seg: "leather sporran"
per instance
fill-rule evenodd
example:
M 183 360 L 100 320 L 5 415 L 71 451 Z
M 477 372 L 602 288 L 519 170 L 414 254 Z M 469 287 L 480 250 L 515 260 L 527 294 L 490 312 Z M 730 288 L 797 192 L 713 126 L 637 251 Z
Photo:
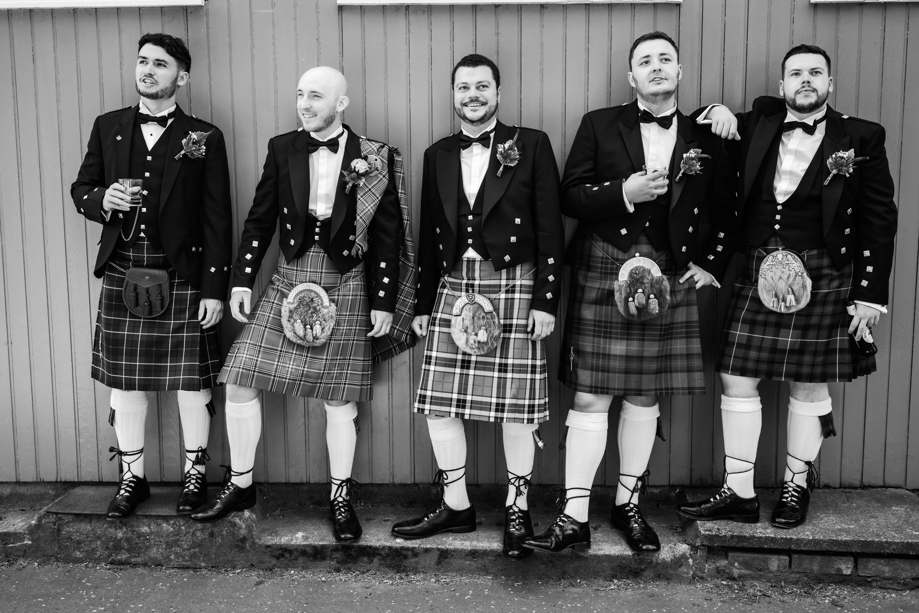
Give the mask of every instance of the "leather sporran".
M 451 327 L 450 331 L 452 339 L 460 350 L 471 355 L 483 355 L 495 350 L 501 337 L 501 323 L 492 303 L 487 297 L 476 293 L 467 293 L 457 297 L 452 310 Z
M 290 290 L 281 305 L 281 321 L 284 332 L 288 339 L 297 344 L 310 347 L 320 346 L 327 342 L 335 325 L 337 313 L 337 307 L 330 300 L 328 295 L 322 287 L 314 283 L 302 283 Z
M 669 309 L 671 299 L 669 282 L 657 263 L 648 257 L 637 256 L 629 259 L 621 266 L 617 280 L 614 284 L 614 297 L 617 308 L 622 316 L 628 320 L 645 321 L 658 317 Z
M 131 313 L 142 318 L 153 318 L 162 314 L 168 308 L 170 297 L 170 285 L 169 276 L 167 270 L 139 267 L 131 267 L 126 270 L 122 294 L 124 304 Z
M 812 281 L 801 258 L 794 252 L 782 249 L 767 254 L 763 259 L 759 268 L 757 284 L 758 294 L 761 302 L 768 309 L 778 313 L 793 313 L 802 309 L 809 303 L 811 297 Z

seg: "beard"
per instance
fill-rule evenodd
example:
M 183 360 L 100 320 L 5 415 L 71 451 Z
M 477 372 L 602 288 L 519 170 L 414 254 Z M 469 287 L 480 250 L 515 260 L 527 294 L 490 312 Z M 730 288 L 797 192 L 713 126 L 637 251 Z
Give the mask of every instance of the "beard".
M 138 94 L 142 97 L 153 100 L 167 99 L 175 95 L 178 88 L 177 82 L 178 78 L 177 76 L 172 82 L 164 85 L 158 89 L 151 92 L 146 92 L 141 89 L 139 84 L 135 80 L 135 88 Z
M 492 118 L 496 115 L 499 106 L 496 104 L 484 107 L 484 113 L 479 119 L 473 119 L 467 115 L 467 111 L 464 105 L 461 104 L 454 107 L 455 113 L 460 119 L 470 125 L 475 126 L 485 125 L 490 122 Z M 476 102 L 481 100 L 472 100 Z
M 790 109 L 799 113 L 806 114 L 813 112 L 821 108 L 827 101 L 829 92 L 828 91 L 821 94 L 819 91 L 815 90 L 816 94 L 816 98 L 813 102 L 803 103 L 796 102 L 796 92 L 790 96 L 786 93 L 784 97 L 786 104 Z
M 300 120 L 303 125 L 304 129 L 310 132 L 318 133 L 323 131 L 333 124 L 337 116 L 337 111 L 334 110 L 325 115 L 317 115 L 309 120 L 305 120 L 301 115 Z M 309 122 L 309 126 L 305 125 Z

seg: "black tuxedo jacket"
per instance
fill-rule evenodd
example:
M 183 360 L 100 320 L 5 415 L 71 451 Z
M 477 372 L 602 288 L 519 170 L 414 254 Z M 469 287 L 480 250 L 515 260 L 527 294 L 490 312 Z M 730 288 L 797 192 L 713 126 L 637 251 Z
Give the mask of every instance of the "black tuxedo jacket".
M 281 252 L 289 263 L 313 246 L 316 219 L 309 211 L 310 176 L 309 171 L 308 133 L 301 128 L 270 139 L 262 176 L 257 186 L 252 206 L 245 222 L 238 255 L 232 271 L 232 287 L 252 287 L 277 226 Z M 346 193 L 345 181 L 339 176 L 338 187 L 330 218 L 330 239 L 327 254 L 342 275 L 364 260 L 372 309 L 393 312 L 397 295 L 393 283 L 383 282 L 399 278 L 399 251 L 401 243 L 401 213 L 398 193 L 394 178 L 392 152 L 385 144 L 372 141 L 389 164 L 388 182 L 368 229 L 368 251 L 362 256 L 355 252 L 355 226 L 358 187 L 353 187 Z M 360 137 L 345 125 L 348 132 L 341 169 L 348 169 L 352 161 L 361 157 Z
M 179 275 L 200 291 L 201 298 L 226 299 L 232 250 L 232 224 L 227 157 L 224 138 L 220 130 L 210 123 L 187 115 L 178 106 L 167 145 L 167 156 L 159 205 L 159 236 L 169 261 Z M 119 178 L 129 177 L 132 143 L 138 106 L 108 112 L 95 119 L 87 147 L 87 151 L 71 189 L 71 195 L 78 211 L 88 219 L 104 225 L 93 274 L 101 278 L 119 238 L 122 221 L 116 210 L 107 221 L 103 213 L 102 202 L 106 189 Z M 182 150 L 181 140 L 191 131 L 211 132 L 206 141 L 206 155 L 201 158 L 182 157 L 177 160 L 173 157 Z
M 877 123 L 844 115 L 829 106 L 827 110 L 825 136 L 816 154 L 822 160 L 819 177 L 822 185 L 830 175 L 826 161 L 833 153 L 853 149 L 856 157 L 868 157 L 865 161 L 858 163 L 850 177 L 835 174 L 822 189 L 822 229 L 826 247 L 836 266 L 840 268 L 854 261 L 853 285 L 849 298 L 880 304 L 887 304 L 897 221 L 897 211 L 893 200 L 894 189 L 885 149 L 885 129 Z M 775 97 L 760 97 L 754 101 L 751 112 L 737 114 L 742 141 L 728 145 L 735 150 L 734 158 L 740 165 L 741 183 L 741 211 L 755 193 L 756 176 L 772 143 L 781 130 L 787 111 L 783 100 Z
M 531 307 L 555 315 L 560 293 L 560 268 L 564 247 L 564 230 L 560 213 L 558 169 L 548 136 L 544 132 L 532 129 L 510 127 L 498 122 L 495 129 L 488 168 L 480 188 L 483 192 L 482 234 L 490 259 L 498 270 L 529 262 L 535 263 L 536 271 Z M 424 154 L 418 258 L 419 288 L 416 294 L 416 316 L 432 313 L 441 276 L 449 274 L 468 246 L 464 243 L 458 245 L 457 220 L 461 182 L 459 137 L 455 134 L 436 141 Z M 501 177 L 496 176 L 501 163 L 497 160 L 497 145 L 513 139 L 517 129 L 520 160 L 516 166 L 505 166 Z
M 625 252 L 634 243 L 644 227 L 626 207 L 623 199 L 622 184 L 632 174 L 643 169 L 645 163 L 637 102 L 633 101 L 624 105 L 592 111 L 584 115 L 569 154 L 562 182 L 562 212 L 580 221 L 572 246 L 572 254 L 579 252 L 579 241 L 588 241 L 593 233 Z M 736 178 L 731 165 L 726 163 L 724 145 L 706 126 L 700 126 L 677 110 L 677 137 L 670 164 L 669 214 L 668 219 L 670 247 L 676 264 L 681 268 L 692 262 L 720 279 L 729 260 L 728 240 L 736 221 Z M 677 181 L 683 154 L 696 147 L 712 158 L 702 160 L 702 173 L 694 175 L 684 175 Z M 646 203 L 633 203 L 637 212 Z

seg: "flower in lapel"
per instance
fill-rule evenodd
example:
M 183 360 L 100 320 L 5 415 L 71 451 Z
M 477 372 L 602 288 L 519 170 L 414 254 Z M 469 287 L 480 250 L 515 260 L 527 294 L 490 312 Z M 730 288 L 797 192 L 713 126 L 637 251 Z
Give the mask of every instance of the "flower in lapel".
M 497 176 L 501 177 L 505 166 L 515 167 L 518 164 L 521 156 L 520 149 L 517 145 L 517 140 L 519 136 L 519 127 L 515 133 L 513 139 L 497 144 L 496 149 L 496 156 L 501 165 L 497 171 Z
M 692 148 L 683 154 L 680 163 L 680 170 L 674 181 L 678 182 L 683 175 L 700 175 L 703 169 L 702 162 L 703 159 L 711 159 L 710 155 L 702 153 L 702 150 L 698 148 Z
M 838 151 L 830 155 L 826 162 L 830 174 L 824 182 L 824 186 L 828 185 L 834 176 L 838 174 L 849 177 L 853 171 L 856 164 L 868 159 L 868 157 L 856 157 L 853 148 L 846 151 Z
M 173 158 L 178 160 L 184 155 L 194 159 L 203 158 L 206 153 L 206 142 L 207 138 L 213 131 L 204 132 L 200 131 L 189 131 L 188 135 L 181 140 L 182 150 Z
M 383 168 L 383 160 L 378 156 L 373 154 L 369 154 L 355 159 L 351 162 L 349 169 L 341 171 L 343 178 L 346 183 L 345 188 L 345 193 L 350 193 L 350 189 L 356 185 L 358 186 L 364 184 L 364 178 L 372 172 L 380 172 Z

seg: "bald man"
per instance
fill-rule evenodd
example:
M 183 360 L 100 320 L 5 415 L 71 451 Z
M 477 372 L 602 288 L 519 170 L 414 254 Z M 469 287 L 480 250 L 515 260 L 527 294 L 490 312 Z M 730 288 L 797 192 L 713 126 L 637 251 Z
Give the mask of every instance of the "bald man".
M 410 317 L 414 301 L 413 250 L 402 228 L 408 224 L 401 156 L 395 148 L 357 135 L 341 121 L 349 102 L 345 77 L 334 68 L 318 67 L 306 71 L 299 80 L 296 95 L 301 128 L 270 139 L 265 164 L 244 229 L 231 277 L 232 291 L 229 303 L 233 318 L 246 325 L 230 351 L 218 381 L 227 385 L 226 419 L 231 461 L 228 481 L 211 506 L 191 518 L 208 522 L 255 505 L 252 473 L 261 426 L 260 390 L 323 400 L 326 412 L 330 478 L 330 513 L 336 540 L 356 540 L 363 532 L 350 501 L 352 467 L 356 441 L 357 402 L 371 399 L 371 366 L 376 357 L 388 357 L 411 345 Z M 270 283 L 252 310 L 252 287 L 278 223 L 280 255 Z M 281 311 L 287 297 L 301 299 L 296 312 Z M 335 309 L 322 308 L 323 291 Z M 303 284 L 313 284 L 302 294 Z

